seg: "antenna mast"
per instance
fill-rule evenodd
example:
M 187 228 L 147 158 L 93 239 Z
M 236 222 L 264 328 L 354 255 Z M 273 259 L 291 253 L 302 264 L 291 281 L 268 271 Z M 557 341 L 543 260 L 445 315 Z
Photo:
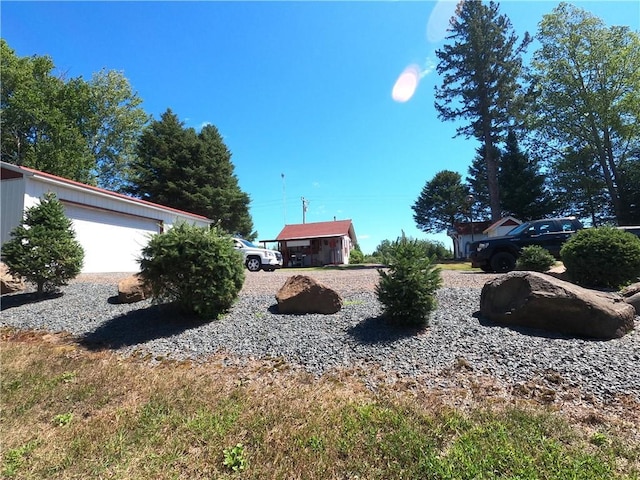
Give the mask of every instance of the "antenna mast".
M 303 210 L 303 222 L 301 223 L 305 224 L 306 222 L 306 214 L 309 202 L 308 200 L 307 200 L 303 197 L 301 197 Z
M 285 174 L 281 173 L 282 182 L 283 202 L 283 217 L 284 225 L 286 225 L 286 197 L 285 178 Z

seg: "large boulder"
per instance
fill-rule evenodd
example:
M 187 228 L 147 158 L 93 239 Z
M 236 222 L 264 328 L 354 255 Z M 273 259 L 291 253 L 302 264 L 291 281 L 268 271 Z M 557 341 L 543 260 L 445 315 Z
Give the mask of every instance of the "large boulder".
M 640 281 L 624 288 L 621 292 L 625 302 L 631 305 L 635 308 L 636 315 L 640 315 Z
M 118 284 L 118 303 L 135 303 L 144 300 L 149 297 L 151 293 L 149 288 L 145 286 L 141 278 L 136 274 L 122 279 Z
M 604 339 L 620 338 L 634 328 L 635 309 L 625 302 L 620 294 L 591 290 L 536 272 L 519 271 L 506 274 L 489 281 L 484 286 L 481 293 L 480 310 L 481 315 L 496 323 L 511 326 L 520 326 L 585 337 Z
M 22 278 L 13 276 L 9 273 L 8 268 L 4 263 L 0 262 L 0 294 L 4 295 L 5 294 L 13 293 L 24 290 L 26 288 L 24 280 Z
M 289 278 L 276 294 L 276 298 L 279 312 L 285 314 L 305 314 L 309 313 L 332 314 L 338 312 L 342 307 L 343 301 L 341 296 L 334 290 L 307 276 L 301 275 L 295 275 Z

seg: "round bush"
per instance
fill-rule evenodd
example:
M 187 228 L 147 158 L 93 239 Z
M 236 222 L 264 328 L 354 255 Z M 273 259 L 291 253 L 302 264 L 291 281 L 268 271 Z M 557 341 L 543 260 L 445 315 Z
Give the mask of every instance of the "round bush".
M 244 283 L 245 273 L 241 254 L 233 248 L 232 238 L 215 228 L 203 228 L 183 223 L 175 226 L 166 233 L 153 235 L 145 248 L 140 259 L 141 277 L 150 288 L 155 300 L 174 302 L 187 313 L 192 313 L 205 318 L 216 318 L 231 307 Z
M 585 287 L 604 288 L 619 288 L 637 280 L 640 275 L 640 239 L 632 234 L 613 227 L 600 227 L 581 230 L 571 237 L 563 246 L 560 253 L 569 279 L 574 282 Z
M 379 300 L 384 305 L 384 316 L 393 323 L 414 326 L 428 326 L 430 312 L 436 308 L 435 292 L 442 284 L 440 269 L 433 264 L 435 257 L 424 256 L 424 247 L 419 241 L 408 239 L 404 236 L 389 245 L 385 258 L 389 271 L 379 270 L 380 280 L 375 290 Z
M 516 263 L 516 269 L 525 271 L 546 272 L 554 265 L 556 261 L 549 251 L 538 245 L 529 245 L 522 249 Z

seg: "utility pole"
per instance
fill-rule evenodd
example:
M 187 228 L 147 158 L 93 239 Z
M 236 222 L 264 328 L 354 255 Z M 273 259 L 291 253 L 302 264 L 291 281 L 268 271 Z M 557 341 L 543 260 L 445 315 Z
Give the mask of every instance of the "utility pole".
M 283 200 L 283 218 L 284 222 L 283 225 L 286 225 L 286 199 L 285 178 L 285 174 L 281 173 L 282 182 Z
M 306 214 L 309 202 L 308 200 L 307 200 L 303 197 L 301 197 L 303 210 L 303 222 L 301 223 L 305 224 L 306 222 Z

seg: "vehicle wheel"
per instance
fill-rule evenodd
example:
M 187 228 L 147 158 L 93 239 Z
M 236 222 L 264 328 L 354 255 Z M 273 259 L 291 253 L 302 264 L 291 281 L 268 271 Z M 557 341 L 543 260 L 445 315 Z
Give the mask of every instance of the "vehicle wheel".
M 480 266 L 480 268 L 483 272 L 488 273 L 493 272 L 492 268 L 488 265 L 484 265 Z
M 491 266 L 492 270 L 499 273 L 503 273 L 508 272 L 514 269 L 516 261 L 515 256 L 507 252 L 500 252 L 491 257 Z
M 259 258 L 257 257 L 249 257 L 246 262 L 246 266 L 248 270 L 252 272 L 256 272 L 260 270 L 261 268 L 261 262 Z

